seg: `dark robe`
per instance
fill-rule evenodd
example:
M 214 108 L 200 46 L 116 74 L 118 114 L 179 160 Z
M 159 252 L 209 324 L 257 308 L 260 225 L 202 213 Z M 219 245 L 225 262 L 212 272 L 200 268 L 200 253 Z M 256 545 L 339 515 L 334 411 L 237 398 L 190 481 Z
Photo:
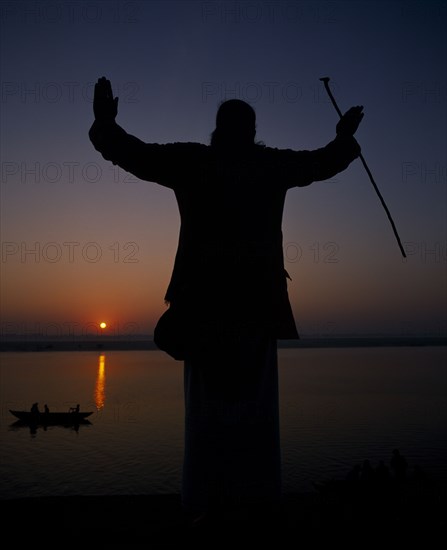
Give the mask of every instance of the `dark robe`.
M 323 148 L 312 151 L 282 150 L 256 145 L 238 152 L 216 150 L 210 146 L 194 143 L 147 144 L 128 134 L 115 123 L 101 124 L 95 122 L 90 131 L 90 137 L 95 147 L 105 158 L 141 179 L 154 182 L 173 189 L 178 203 L 181 221 L 179 240 L 172 277 L 165 296 L 166 301 L 180 309 L 185 317 L 183 327 L 188 340 L 198 349 L 223 344 L 233 333 L 262 331 L 277 339 L 297 339 L 298 335 L 287 291 L 287 273 L 284 268 L 281 224 L 286 193 L 290 187 L 310 185 L 313 181 L 329 179 L 344 169 L 359 155 L 360 149 L 353 137 L 337 137 Z M 177 359 L 184 359 L 187 353 L 179 351 Z

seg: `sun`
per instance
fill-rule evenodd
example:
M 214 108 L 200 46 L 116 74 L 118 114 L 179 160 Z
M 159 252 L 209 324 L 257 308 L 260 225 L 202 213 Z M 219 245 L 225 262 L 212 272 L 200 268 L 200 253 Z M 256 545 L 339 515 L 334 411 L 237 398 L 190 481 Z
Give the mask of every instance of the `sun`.
M 108 325 L 104 322 L 101 322 L 99 325 L 99 326 L 101 329 L 105 329 L 107 326 Z

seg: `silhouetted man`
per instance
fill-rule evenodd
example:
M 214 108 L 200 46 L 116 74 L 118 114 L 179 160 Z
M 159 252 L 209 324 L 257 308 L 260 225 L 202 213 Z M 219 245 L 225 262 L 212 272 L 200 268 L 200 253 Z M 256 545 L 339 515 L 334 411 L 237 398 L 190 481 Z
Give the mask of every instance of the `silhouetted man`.
M 280 495 L 280 460 L 277 363 L 277 339 L 294 339 L 298 336 L 287 292 L 287 273 L 284 268 L 281 223 L 287 189 L 327 179 L 345 169 L 359 155 L 360 149 L 353 136 L 363 116 L 361 107 L 353 107 L 338 121 L 336 136 L 326 147 L 312 151 L 278 150 L 255 143 L 256 125 L 255 111 L 247 103 L 235 99 L 223 102 L 218 110 L 210 145 L 193 143 L 147 144 L 128 134 L 116 122 L 118 98 L 113 97 L 110 81 L 100 77 L 95 88 L 94 109 L 95 121 L 88 134 L 96 149 L 107 159 L 142 179 L 158 183 L 174 190 L 180 212 L 181 228 L 173 272 L 165 298 L 170 307 L 159 321 L 154 336 L 159 347 L 185 363 L 185 451 L 182 496 L 184 506 L 196 517 L 215 509 L 224 510 L 275 503 Z
M 390 464 L 395 476 L 395 479 L 399 482 L 405 481 L 408 467 L 408 464 L 406 460 L 400 453 L 399 449 L 394 449 L 390 463 Z

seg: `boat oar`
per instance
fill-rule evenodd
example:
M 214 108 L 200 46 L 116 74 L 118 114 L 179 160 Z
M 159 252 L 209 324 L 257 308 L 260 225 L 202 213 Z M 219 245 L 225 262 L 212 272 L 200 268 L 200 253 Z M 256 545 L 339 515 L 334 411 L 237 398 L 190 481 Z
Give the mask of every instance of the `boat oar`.
M 379 198 L 386 213 L 391 225 L 398 244 L 403 257 L 406 258 L 406 254 L 397 231 L 396 227 L 389 210 L 375 182 L 371 172 L 362 154 L 360 154 L 359 157 Z M 327 93 L 332 103 L 340 118 L 343 116 L 329 87 L 329 77 L 323 77 L 319 79 L 324 83 L 324 85 Z

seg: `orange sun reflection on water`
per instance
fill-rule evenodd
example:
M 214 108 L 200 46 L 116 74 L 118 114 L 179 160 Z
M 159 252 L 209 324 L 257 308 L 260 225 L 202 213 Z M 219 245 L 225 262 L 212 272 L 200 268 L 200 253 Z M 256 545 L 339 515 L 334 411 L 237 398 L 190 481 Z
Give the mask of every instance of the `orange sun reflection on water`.
M 98 411 L 104 407 L 105 401 L 105 355 L 101 354 L 99 357 L 98 367 L 95 388 L 94 399 L 96 407 Z

